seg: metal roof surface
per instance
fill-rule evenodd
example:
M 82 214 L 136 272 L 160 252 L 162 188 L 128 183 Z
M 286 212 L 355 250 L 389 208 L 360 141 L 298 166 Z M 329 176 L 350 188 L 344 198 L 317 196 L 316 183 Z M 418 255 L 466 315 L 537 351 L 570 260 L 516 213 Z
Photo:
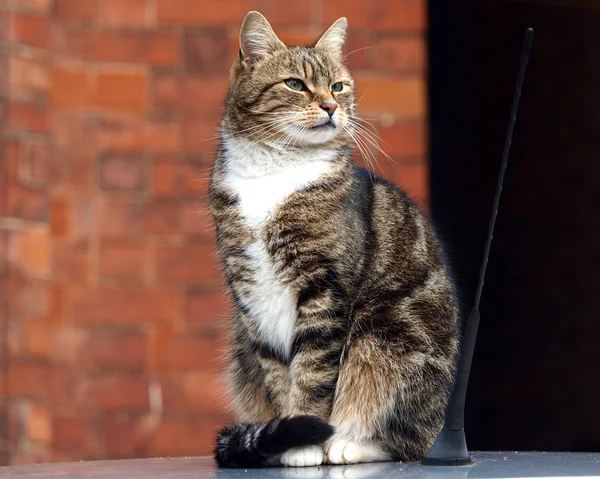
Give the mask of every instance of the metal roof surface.
M 120 479 L 139 478 L 206 479 L 210 478 L 227 479 L 352 479 L 357 478 L 388 479 L 418 478 L 422 479 L 531 478 L 600 477 L 600 453 L 488 452 L 475 452 L 471 454 L 476 465 L 457 467 L 422 466 L 415 463 L 381 463 L 344 466 L 330 466 L 299 468 L 239 469 L 216 469 L 210 457 L 163 458 L 86 462 L 6 467 L 0 467 L 0 478 L 21 479 Z

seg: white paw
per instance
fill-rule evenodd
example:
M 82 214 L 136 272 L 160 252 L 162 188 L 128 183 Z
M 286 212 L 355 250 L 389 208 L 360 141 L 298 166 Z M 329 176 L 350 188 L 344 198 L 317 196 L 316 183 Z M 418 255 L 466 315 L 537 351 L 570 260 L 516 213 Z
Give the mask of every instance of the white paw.
M 281 456 L 281 463 L 285 466 L 297 467 L 316 466 L 321 465 L 323 462 L 324 455 L 322 446 L 308 446 L 306 447 L 290 449 Z
M 327 458 L 327 462 L 331 464 L 353 464 L 359 462 L 361 457 L 360 449 L 360 445 L 353 441 L 345 439 L 338 439 L 331 442 L 326 450 Z
M 372 462 L 387 461 L 391 459 L 390 455 L 386 453 L 375 443 L 360 443 L 347 439 L 336 439 L 325 446 L 326 462 L 330 464 L 356 464 L 362 462 Z

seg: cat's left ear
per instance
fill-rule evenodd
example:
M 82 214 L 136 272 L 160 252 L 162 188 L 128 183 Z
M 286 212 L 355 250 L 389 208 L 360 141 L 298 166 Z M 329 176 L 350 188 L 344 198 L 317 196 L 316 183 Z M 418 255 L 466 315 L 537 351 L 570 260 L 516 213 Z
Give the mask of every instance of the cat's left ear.
M 345 41 L 347 26 L 348 23 L 346 18 L 342 17 L 332 24 L 327 31 L 323 34 L 315 45 L 315 49 L 323 50 L 335 55 L 341 55 L 342 47 Z
M 250 11 L 245 17 L 240 30 L 240 59 L 241 63 L 244 68 L 251 68 L 258 61 L 264 57 L 280 49 L 284 49 L 287 47 L 278 38 L 266 18 L 261 13 L 254 11 Z

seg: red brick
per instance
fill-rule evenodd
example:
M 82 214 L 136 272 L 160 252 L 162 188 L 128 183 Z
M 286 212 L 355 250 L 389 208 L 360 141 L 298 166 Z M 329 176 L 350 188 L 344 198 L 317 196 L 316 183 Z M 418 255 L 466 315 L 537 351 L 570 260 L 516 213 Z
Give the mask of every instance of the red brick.
M 182 134 L 183 148 L 190 153 L 201 153 L 207 158 L 212 158 L 216 153 L 218 141 L 218 121 L 211 121 L 201 117 L 196 114 L 185 114 L 182 120 Z
M 162 373 L 157 377 L 160 382 L 163 400 L 163 409 L 166 414 L 197 412 L 216 414 L 225 414 L 227 402 L 224 385 L 220 378 L 220 374 L 217 370 L 207 371 L 190 370 L 182 371 L 175 370 L 167 373 Z
M 181 234 L 181 220 L 182 214 L 180 202 L 155 202 L 147 204 L 142 217 L 142 223 L 143 232 L 147 234 L 165 235 L 172 234 Z
M 45 398 L 53 397 L 55 386 L 53 376 L 53 368 L 46 364 L 33 362 L 29 362 L 13 359 L 8 364 L 6 368 L 6 389 L 8 397 L 28 397 L 44 399 Z
M 63 198 L 53 198 L 50 203 L 50 226 L 52 237 L 64 237 L 68 232 L 70 227 L 69 206 L 68 202 Z
M 220 274 L 216 266 L 214 244 L 201 243 L 196 245 L 178 246 L 159 246 L 157 249 L 156 266 L 157 276 L 160 281 L 181 281 L 190 283 L 211 284 L 219 284 Z
M 17 450 L 12 453 L 10 457 L 10 466 L 21 466 L 34 464 L 47 463 L 49 460 L 50 454 L 47 448 L 42 447 L 42 448 L 30 445 L 26 450 Z
M 58 323 L 63 322 L 66 318 L 66 294 L 65 292 L 66 286 L 54 282 L 51 289 L 50 296 L 50 317 L 54 323 Z
M 5 216 L 36 221 L 46 221 L 48 217 L 48 193 L 45 189 L 33 186 L 25 186 L 17 183 L 13 183 L 4 187 L 4 191 L 0 193 L 0 195 L 3 199 L 3 205 L 1 205 L 0 212 Z
M 149 380 L 142 375 L 134 373 L 124 374 L 122 370 L 118 372 L 85 374 L 75 378 L 74 397 L 75 404 L 90 410 L 108 411 L 113 410 L 138 410 L 147 411 L 149 407 Z
M 85 420 L 80 417 L 64 417 L 60 416 L 54 418 L 53 424 L 54 436 L 54 446 L 58 449 L 79 449 L 82 445 L 86 431 L 86 427 Z
M 223 416 L 202 415 L 198 416 L 172 417 L 165 417 L 161 422 L 155 437 L 155 453 L 161 455 L 206 455 L 211 453 L 214 445 L 216 431 L 225 424 L 226 420 Z
M 142 224 L 145 204 L 137 202 L 103 200 L 98 201 L 92 206 L 84 203 L 80 205 L 76 212 L 76 217 L 81 217 L 81 220 L 77 220 L 75 226 L 81 225 L 81 236 L 90 235 L 91 231 L 95 229 L 101 238 L 110 238 L 119 239 L 139 235 L 143 229 Z M 91 220 L 90 224 L 85 222 Z
M 184 96 L 181 99 L 182 106 L 187 109 L 194 110 L 200 114 L 204 113 L 207 118 L 221 118 L 229 84 L 228 78 L 223 76 L 212 77 L 194 76 L 189 75 L 184 78 L 182 91 Z
M 61 155 L 72 153 L 70 156 L 75 156 L 85 155 L 87 159 L 92 156 L 89 148 L 94 145 L 93 128 L 98 126 L 99 122 L 96 116 L 80 112 L 62 111 L 57 108 L 53 108 L 51 136 L 53 140 L 53 146 L 60 151 Z M 107 111 L 102 114 L 107 115 Z
M 187 327 L 200 327 L 213 326 L 226 318 L 231 312 L 230 301 L 223 288 L 222 290 L 212 291 L 199 291 L 193 290 L 186 292 L 185 301 L 185 319 Z
M 123 120 L 116 120 L 100 125 L 97 130 L 95 135 L 99 151 L 138 152 L 146 151 L 156 153 L 174 152 L 178 150 L 180 145 L 180 132 L 179 123 L 175 120 L 151 120 L 143 122 L 135 122 Z
M 111 240 L 103 240 L 100 247 L 100 260 L 99 271 L 101 276 L 104 277 L 142 281 L 148 255 L 147 246 L 143 243 L 135 241 Z
M 90 366 L 99 365 L 117 367 L 124 369 L 141 369 L 145 367 L 147 360 L 147 349 L 146 332 L 135 329 L 124 329 L 104 326 L 89 328 L 70 325 L 61 325 L 56 328 L 53 357 L 55 361 L 79 366 Z
M 8 106 L 8 111 L 7 126 L 12 129 L 21 130 L 37 133 L 45 133 L 49 130 L 49 125 L 47 109 L 45 105 L 28 100 L 13 100 Z
M 309 25 L 312 20 L 313 3 L 309 1 L 286 2 L 276 1 L 269 1 L 265 15 L 267 17 L 270 24 L 276 29 L 281 26 L 294 25 L 292 26 L 305 25 Z
M 18 10 L 40 13 L 47 13 L 51 9 L 52 5 L 52 0 L 12 0 L 8 0 L 9 6 L 17 7 Z
M 112 288 L 102 287 L 94 288 L 82 286 L 73 286 L 69 291 L 71 299 L 70 317 L 75 321 L 81 323 L 110 323 L 114 324 L 135 323 L 171 323 L 179 318 L 181 300 L 178 292 L 164 289 L 147 288 L 143 289 L 125 288 Z
M 373 32 L 368 30 L 361 30 L 355 29 L 351 26 L 348 32 L 348 36 L 344 46 L 344 52 L 348 66 L 351 70 L 368 69 L 374 68 L 374 64 L 372 59 L 374 50 L 378 47 L 373 36 Z
M 180 110 L 195 111 L 200 115 L 204 114 L 207 118 L 216 118 L 221 116 L 229 82 L 228 78 L 223 76 L 213 77 L 190 75 L 185 76 L 170 74 L 160 74 L 155 77 L 153 87 L 153 103 L 164 111 L 175 111 Z
M 158 22 L 204 26 L 240 26 L 246 12 L 252 10 L 260 10 L 260 0 L 205 0 L 201 3 L 195 0 L 158 0 Z
M 96 16 L 97 0 L 54 0 L 54 8 L 52 14 L 53 17 L 61 20 L 91 20 Z
M 114 109 L 118 111 L 144 112 L 148 105 L 148 76 L 142 73 L 116 73 L 100 72 L 97 77 L 94 104 L 104 107 Z
M 147 0 L 99 0 L 97 14 L 97 18 L 101 23 L 112 26 L 127 27 L 133 27 L 144 26 L 146 23 Z
M 425 43 L 424 39 L 420 37 L 384 37 L 380 41 L 376 48 L 372 50 L 375 66 L 385 71 L 408 72 L 414 72 L 421 73 L 424 71 L 426 62 Z
M 106 154 L 99 158 L 98 165 L 98 184 L 100 188 L 109 190 L 128 191 L 133 191 L 140 192 L 144 190 L 147 182 L 147 167 L 145 157 L 137 155 L 114 155 Z
M 5 231 L 0 231 L 0 271 L 4 271 L 7 266 L 7 259 L 6 255 L 7 249 L 7 243 L 8 239 Z M 0 304 L 4 304 L 4 282 L 0 280 Z
M 426 126 L 421 122 L 397 122 L 388 127 L 378 126 L 377 129 L 381 139 L 380 145 L 385 152 L 396 159 L 403 157 L 408 157 L 412 158 L 425 156 L 427 146 L 426 141 Z
M 20 172 L 20 166 L 24 157 L 24 147 L 23 143 L 17 140 L 9 140 L 7 139 L 2 142 L 0 153 L 2 156 L 3 162 L 2 175 L 4 179 L 17 180 Z
M 216 413 L 221 414 L 225 413 L 227 404 L 225 389 L 217 373 L 204 371 L 192 371 L 184 374 L 182 383 L 183 387 L 183 392 L 187 405 L 187 410 L 208 413 Z
M 278 36 L 282 42 L 289 46 L 306 46 L 313 45 L 318 40 L 319 36 L 322 32 L 320 31 L 310 31 L 305 28 L 300 29 L 298 28 L 289 28 L 289 27 L 277 31 Z M 234 45 L 232 53 L 239 51 L 239 36 L 236 35 L 232 40 Z M 231 64 L 235 58 L 231 53 L 229 57 Z
M 211 31 L 190 31 L 185 33 L 184 40 L 184 64 L 188 72 L 215 75 L 223 75 L 228 74 L 230 66 L 233 60 L 229 55 L 230 49 L 228 39 L 227 32 L 223 30 L 215 30 Z
M 53 325 L 48 319 L 44 318 L 29 317 L 26 321 L 24 339 L 25 337 L 25 349 L 28 355 L 33 357 L 48 358 L 52 355 L 53 344 L 52 339 Z
M 52 244 L 52 272 L 54 280 L 69 283 L 86 283 L 90 275 L 90 265 L 89 244 L 87 240 L 79 240 L 75 242 L 65 241 L 60 241 L 55 238 Z
M 49 153 L 47 145 L 43 144 L 32 143 L 29 148 L 28 155 L 29 177 L 32 180 L 40 182 L 44 182 L 48 180 L 49 166 Z
M 210 173 L 210 168 L 195 161 L 188 161 L 176 160 L 169 157 L 163 157 L 157 159 L 155 163 L 153 187 L 155 195 L 162 198 L 166 197 L 179 198 L 193 197 L 197 198 L 206 196 L 208 193 L 208 177 Z
M 157 332 L 154 336 L 154 346 L 155 356 L 150 358 L 156 368 L 161 371 L 182 372 L 188 370 L 197 370 L 218 371 L 223 367 L 224 361 L 223 356 L 224 340 L 213 332 L 195 333 L 187 333 L 183 335 L 178 335 L 166 332 Z
M 79 107 L 88 106 L 92 100 L 94 95 L 94 89 L 95 77 L 87 68 L 77 65 L 57 64 L 52 71 L 52 86 L 50 94 L 50 99 L 53 105 L 60 107 Z
M 79 155 L 76 154 L 77 147 L 74 144 L 72 150 L 65 152 L 55 153 L 51 168 L 51 182 L 53 193 L 61 195 L 76 193 L 86 193 L 90 190 L 92 162 L 88 151 Z
M 100 430 L 100 421 L 97 415 L 73 412 L 56 414 L 53 423 L 53 447 L 58 451 L 67 451 L 71 454 L 75 454 L 77 458 L 86 457 L 101 454 L 103 447 L 99 440 Z
M 19 314 L 27 316 L 44 317 L 50 312 L 51 300 L 51 289 L 49 283 L 45 281 L 11 271 L 11 274 L 7 277 L 6 288 L 7 297 L 11 298 L 11 313 Z
M 215 238 L 214 233 L 214 225 L 212 217 L 209 210 L 207 199 L 203 200 L 188 202 L 183 205 L 182 231 L 185 235 L 204 237 L 206 240 L 214 242 Z
M 91 30 L 93 29 L 77 28 L 63 28 L 56 31 L 53 37 L 53 50 L 57 54 L 66 56 L 72 60 L 78 60 L 102 62 L 120 62 L 144 64 L 160 67 L 176 66 L 179 62 L 180 37 L 177 32 L 148 30 L 140 31 L 114 30 Z
M 11 28 L 10 29 L 10 40 L 39 48 L 48 49 L 50 41 L 50 26 L 47 18 L 42 16 L 15 12 L 10 15 Z
M 53 440 L 52 421 L 52 412 L 50 406 L 37 403 L 33 403 L 25 406 L 24 416 L 25 418 L 27 438 L 34 442 L 49 444 Z
M 9 358 L 20 357 L 28 357 L 26 353 L 24 341 L 26 332 L 24 330 L 24 325 L 21 319 L 16 315 L 12 315 L 9 310 L 3 322 L 5 329 L 5 353 Z
M 396 183 L 401 187 L 413 198 L 419 202 L 423 201 L 428 195 L 428 168 L 425 162 L 413 162 L 409 163 L 401 163 L 397 165 L 396 179 Z
M 383 79 L 375 77 L 359 76 L 357 80 L 358 95 L 362 98 L 360 102 L 361 111 L 365 113 L 367 117 L 376 114 L 390 114 L 395 118 L 420 119 L 424 118 L 426 110 L 425 85 L 420 77 L 415 77 L 392 79 Z
M 31 227 L 25 230 L 12 232 L 9 241 L 8 248 L 8 257 L 11 264 L 29 273 L 37 275 L 44 275 L 50 273 L 50 240 L 49 229 L 46 227 Z
M 323 8 L 324 21 L 327 26 L 342 16 L 347 17 L 351 28 L 363 28 L 374 30 L 420 31 L 424 28 L 426 17 L 426 6 L 424 0 L 379 0 L 377 1 L 363 1 L 345 2 L 323 1 Z
M 172 109 L 174 110 L 183 107 L 182 102 L 182 93 L 183 81 L 181 75 L 166 73 L 158 73 L 154 75 L 152 85 L 152 104 L 163 108 L 160 109 Z
M 102 424 L 106 450 L 109 459 L 113 459 L 139 457 L 148 457 L 151 453 L 155 432 L 158 427 L 161 418 L 152 414 L 133 414 L 116 411 L 107 413 L 103 417 Z

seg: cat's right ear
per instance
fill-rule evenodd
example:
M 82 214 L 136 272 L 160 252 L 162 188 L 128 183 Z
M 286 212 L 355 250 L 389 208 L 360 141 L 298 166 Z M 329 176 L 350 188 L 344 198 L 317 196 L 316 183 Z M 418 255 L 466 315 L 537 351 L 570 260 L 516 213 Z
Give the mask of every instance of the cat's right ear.
M 249 11 L 245 17 L 240 30 L 240 60 L 241 66 L 245 69 L 251 69 L 258 60 L 280 49 L 286 49 L 285 44 L 279 40 L 266 18 L 258 12 L 254 11 Z

